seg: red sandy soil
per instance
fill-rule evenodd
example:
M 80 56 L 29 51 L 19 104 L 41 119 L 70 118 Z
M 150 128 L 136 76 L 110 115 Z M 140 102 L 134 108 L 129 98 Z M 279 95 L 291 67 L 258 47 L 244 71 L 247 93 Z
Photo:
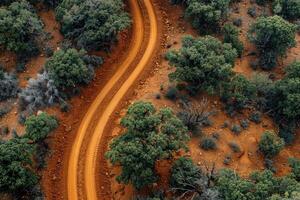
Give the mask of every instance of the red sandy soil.
M 218 169 L 226 167 L 234 169 L 242 176 L 247 177 L 253 170 L 263 170 L 263 157 L 257 151 L 257 144 L 262 133 L 267 130 L 272 130 L 276 129 L 271 119 L 267 116 L 263 116 L 263 122 L 260 124 L 251 123 L 248 129 L 241 132 L 239 136 L 234 135 L 229 128 L 221 128 L 225 120 L 229 121 L 231 125 L 235 124 L 239 124 L 240 120 L 248 117 L 249 110 L 243 114 L 239 114 L 233 118 L 228 117 L 224 112 L 222 103 L 217 98 L 204 95 L 200 95 L 192 99 L 192 103 L 199 101 L 203 98 L 207 98 L 211 109 L 217 110 L 217 114 L 211 117 L 213 125 L 203 130 L 205 136 L 210 135 L 215 132 L 220 133 L 220 138 L 217 142 L 218 148 L 213 151 L 204 151 L 199 146 L 201 136 L 193 136 L 189 143 L 190 151 L 186 155 L 191 157 L 195 163 L 201 166 L 215 164 Z M 163 97 L 166 90 L 171 84 L 168 79 L 168 74 L 175 69 L 169 66 L 167 61 L 162 58 L 158 62 L 158 66 L 153 66 L 154 70 L 154 75 L 145 80 L 134 92 L 134 97 L 129 100 L 130 103 L 138 100 L 142 100 L 152 102 L 157 108 L 166 107 L 171 107 L 175 112 L 180 110 L 180 106 L 178 102 L 173 102 Z M 166 44 L 170 45 L 177 50 L 180 46 L 181 37 L 187 34 L 198 35 L 182 17 L 182 9 L 178 6 L 172 6 L 167 2 L 159 2 L 164 9 L 163 18 L 168 26 L 164 33 L 167 38 Z M 241 29 L 241 40 L 245 46 L 245 51 L 241 59 L 237 60 L 234 69 L 237 73 L 241 73 L 249 77 L 254 72 L 250 66 L 250 62 L 257 57 L 246 56 L 256 48 L 247 40 L 246 34 L 250 25 L 255 19 L 251 18 L 247 13 L 248 8 L 252 5 L 247 0 L 243 0 L 238 4 L 239 10 L 239 14 L 231 14 L 230 19 L 237 17 L 242 18 L 243 22 Z M 290 171 L 286 160 L 290 157 L 295 157 L 300 158 L 300 134 L 298 134 L 294 144 L 285 148 L 274 160 L 275 167 L 277 168 L 277 175 L 284 175 Z M 127 186 L 118 183 L 115 179 L 120 172 L 120 168 L 110 166 L 110 170 L 108 174 L 111 180 L 113 199 L 129 199 L 136 193 L 131 186 Z M 284 67 L 293 61 L 300 58 L 300 35 L 296 36 L 298 46 L 288 51 L 287 57 L 282 59 L 280 66 L 273 71 L 278 77 L 282 77 Z M 172 161 L 165 161 L 157 163 L 157 168 L 161 177 L 160 182 L 152 187 L 159 189 L 168 189 L 168 175 L 170 166 Z M 115 119 L 112 132 L 112 137 L 116 137 L 123 132 L 120 126 L 120 118 L 126 114 L 127 105 L 121 109 L 119 118 Z M 236 142 L 241 148 L 241 153 L 234 153 L 227 144 L 230 142 Z M 223 162 L 226 155 L 231 155 L 232 160 L 227 166 Z M 162 56 L 169 49 L 165 48 L 161 52 Z M 263 11 L 257 5 L 258 14 Z M 160 94 L 161 99 L 156 99 L 156 94 Z M 161 87 L 163 87 L 164 91 L 160 91 Z

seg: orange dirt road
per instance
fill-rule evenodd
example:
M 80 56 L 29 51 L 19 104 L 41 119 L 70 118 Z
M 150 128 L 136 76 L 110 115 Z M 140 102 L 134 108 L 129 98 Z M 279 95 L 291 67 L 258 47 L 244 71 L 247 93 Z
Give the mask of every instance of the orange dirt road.
M 69 159 L 68 166 L 67 188 L 68 192 L 68 199 L 73 200 L 85 199 L 92 200 L 102 199 L 97 196 L 96 168 L 98 153 L 98 148 L 106 125 L 110 117 L 126 93 L 137 79 L 151 58 L 155 49 L 158 38 L 158 33 L 157 20 L 151 0 L 129 0 L 129 3 L 132 15 L 133 23 L 133 37 L 134 39 L 130 47 L 130 54 L 119 67 L 117 71 L 101 91 L 96 98 L 86 113 L 81 123 L 72 147 Z M 119 88 L 111 100 L 104 105 L 105 99 L 116 85 L 133 62 L 135 62 L 140 52 L 145 34 L 144 25 L 145 17 L 142 13 L 141 7 L 141 3 L 143 4 L 148 15 L 150 26 L 149 40 L 147 43 L 146 49 L 132 73 L 127 78 Z M 88 134 L 87 132 L 88 128 L 96 116 L 100 116 L 95 129 L 91 130 L 88 141 L 87 150 L 82 154 L 83 142 L 86 138 Z M 83 172 L 79 172 L 79 161 L 84 159 L 84 168 Z M 79 187 L 85 187 L 80 189 L 85 192 L 85 196 L 79 194 Z M 105 107 L 104 111 L 100 113 L 96 111 L 100 108 L 98 107 Z M 79 180 L 79 173 L 84 173 L 82 180 Z M 83 183 L 79 185 L 79 181 Z

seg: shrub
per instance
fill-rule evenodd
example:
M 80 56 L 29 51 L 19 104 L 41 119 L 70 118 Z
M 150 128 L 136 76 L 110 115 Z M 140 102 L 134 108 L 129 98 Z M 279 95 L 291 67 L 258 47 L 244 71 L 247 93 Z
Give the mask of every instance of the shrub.
M 233 21 L 233 25 L 238 26 L 236 27 L 240 27 L 242 24 L 242 19 L 240 18 L 235 19 Z
M 223 28 L 224 39 L 224 43 L 229 43 L 231 44 L 233 48 L 235 48 L 237 52 L 239 57 L 241 57 L 242 54 L 244 49 L 243 43 L 239 40 L 239 30 L 234 26 L 230 24 L 225 24 Z
M 200 147 L 205 150 L 215 150 L 217 147 L 217 145 L 214 138 L 208 137 L 204 138 L 203 138 L 200 143 Z
M 266 168 L 267 169 L 273 172 L 274 173 L 276 173 L 276 167 L 275 169 L 273 160 L 267 158 L 264 160 L 264 164 Z
M 188 129 L 194 133 L 202 132 L 201 131 L 202 127 L 207 125 L 207 122 L 211 120 L 208 118 L 216 112 L 208 110 L 208 103 L 207 99 L 201 99 L 203 100 L 199 103 L 184 105 L 184 110 L 180 111 L 178 114 L 179 119 L 181 119 L 183 123 L 187 126 Z
M 256 18 L 256 8 L 253 6 L 249 8 L 247 12 L 247 14 L 254 18 L 255 16 Z
M 0 8 L 0 44 L 4 46 L 7 50 L 12 51 L 18 54 L 23 57 L 27 57 L 29 56 L 36 55 L 38 51 L 39 41 L 40 36 L 43 32 L 43 24 L 28 2 L 24 1 L 17 1 L 6 7 Z
M 121 119 L 121 124 L 125 129 L 125 133 L 114 139 L 110 145 L 110 149 L 106 154 L 106 156 L 113 165 L 117 165 L 122 167 L 121 174 L 117 177 L 117 181 L 127 184 L 131 183 L 135 188 L 140 189 L 148 185 L 156 182 L 158 178 L 155 169 L 155 164 L 157 160 L 171 157 L 174 152 L 183 148 L 187 150 L 186 143 L 189 138 L 187 134 L 188 130 L 181 121 L 173 113 L 169 108 L 164 108 L 157 112 L 155 108 L 151 103 L 143 102 L 136 102 L 128 108 L 127 114 Z
M 284 141 L 280 138 L 279 138 L 272 132 L 268 131 L 264 133 L 263 134 L 259 142 L 258 147 L 260 152 L 263 153 L 266 158 L 272 158 L 275 156 L 283 149 L 284 145 Z
M 22 61 L 17 62 L 16 67 L 17 68 L 15 68 L 17 73 L 23 73 L 26 69 L 26 64 L 24 60 Z
M 56 87 L 63 90 L 74 88 L 79 84 L 87 84 L 92 80 L 94 73 L 85 63 L 82 57 L 84 56 L 85 52 L 80 50 L 79 52 L 75 49 L 69 49 L 67 50 L 62 50 L 56 51 L 52 57 L 45 63 L 45 68 L 49 75 L 49 78 L 53 80 Z
M 74 41 L 77 47 L 86 49 L 87 50 L 97 50 L 109 47 L 111 43 L 117 40 L 118 33 L 126 28 L 130 25 L 129 15 L 123 11 L 123 4 L 121 0 L 85 0 L 81 1 L 71 0 L 63 0 L 56 9 L 56 15 L 58 20 L 61 24 L 61 31 L 67 39 L 70 39 Z
M 286 21 L 278 16 L 273 16 L 269 17 L 260 17 L 255 23 L 251 25 L 249 32 L 249 38 L 251 42 L 255 44 L 260 54 L 260 65 L 265 69 L 271 69 L 275 67 L 277 63 L 276 59 L 279 56 L 284 56 L 287 50 L 295 45 L 295 35 L 296 27 L 292 24 Z
M 7 106 L 3 107 L 0 107 L 0 119 L 8 113 L 11 109 L 11 107 Z
M 215 1 L 211 0 L 203 1 L 195 0 L 191 0 L 189 1 L 185 1 L 187 5 L 185 12 L 185 16 L 190 19 L 191 19 L 191 23 L 193 26 L 195 28 L 201 32 L 216 31 L 217 31 L 221 21 L 227 18 L 228 9 L 229 9 L 230 0 L 219 0 Z
M 291 173 L 292 171 L 292 173 L 295 177 L 297 181 L 300 181 L 300 160 L 296 158 L 289 158 L 288 160 L 289 164 L 292 169 Z
M 166 92 L 165 97 L 171 100 L 176 100 L 178 96 L 178 91 L 176 87 L 169 87 L 169 88 Z
M 15 75 L 6 73 L 4 72 L 0 69 L 0 102 L 8 99 L 14 97 L 16 97 L 19 89 L 18 88 L 18 81 Z
M 176 71 L 170 74 L 169 79 L 181 82 L 185 82 L 188 84 L 188 88 L 192 94 L 196 94 L 199 91 L 206 91 L 210 93 L 218 92 L 223 84 L 229 81 L 233 73 L 232 68 L 234 61 L 237 56 L 236 50 L 232 48 L 230 44 L 223 44 L 218 40 L 210 36 L 199 38 L 194 38 L 191 36 L 186 36 L 183 40 L 183 44 L 182 48 L 178 51 L 171 51 L 167 53 L 167 59 L 169 60 L 170 64 L 176 67 Z
M 38 142 L 44 140 L 48 135 L 51 132 L 58 126 L 58 122 L 54 116 L 51 116 L 44 112 L 36 116 L 31 116 L 28 118 L 27 119 L 25 123 L 26 131 L 25 129 L 26 132 L 24 136 L 29 139 L 35 142 Z
M 33 145 L 30 145 L 28 141 L 24 139 L 12 139 L 8 141 L 2 141 L 0 144 L 0 175 L 1 173 L 0 180 L 0 190 L 2 191 L 15 193 L 29 189 L 33 187 L 38 181 L 37 177 L 32 170 L 32 165 L 31 158 L 33 151 Z
M 230 126 L 230 122 L 227 120 L 225 121 L 224 122 L 222 126 L 222 128 L 226 128 Z
M 275 14 L 280 15 L 287 19 L 294 20 L 300 19 L 300 2 L 297 0 L 274 0 L 272 7 Z
M 237 153 L 241 152 L 240 146 L 236 143 L 234 142 L 229 142 L 229 144 L 228 144 L 230 148 L 231 148 L 233 152 Z
M 257 112 L 253 112 L 249 117 L 249 120 L 257 124 L 261 123 L 262 119 L 261 118 L 261 113 L 256 111 Z
M 47 58 L 48 56 L 48 58 L 52 56 L 53 56 L 54 51 L 53 50 L 50 46 L 46 46 L 45 49 L 45 54 Z
M 231 131 L 235 134 L 237 135 L 241 133 L 242 129 L 241 128 L 238 124 L 234 124 L 231 128 Z
M 248 119 L 244 119 L 240 121 L 240 124 L 243 129 L 247 129 L 249 126 L 249 120 Z
M 18 119 L 19 124 L 24 125 L 26 120 L 26 116 L 23 114 L 19 114 Z
M 213 138 L 217 140 L 221 139 L 220 138 L 220 134 L 217 132 L 213 132 L 212 135 Z
M 57 88 L 54 83 L 54 81 L 50 79 L 48 74 L 49 73 L 45 72 L 41 74 L 37 74 L 37 75 L 36 79 L 30 79 L 26 88 L 22 89 L 22 90 L 19 94 L 19 103 L 21 110 L 24 110 L 35 111 L 40 108 L 47 107 L 59 102 L 62 101 L 61 95 L 60 94 Z
M 223 161 L 223 162 L 225 165 L 229 165 L 232 160 L 232 156 L 229 154 L 227 155 L 226 155 Z

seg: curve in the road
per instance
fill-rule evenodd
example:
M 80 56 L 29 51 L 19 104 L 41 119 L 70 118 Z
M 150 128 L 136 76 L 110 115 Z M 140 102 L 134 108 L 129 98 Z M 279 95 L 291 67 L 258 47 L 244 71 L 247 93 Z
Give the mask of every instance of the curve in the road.
M 137 79 L 150 60 L 155 50 L 156 45 L 158 40 L 158 31 L 156 15 L 151 0 L 145 0 L 144 2 L 146 9 L 148 13 L 150 24 L 150 34 L 148 43 L 145 51 L 141 59 L 133 71 L 128 78 L 114 96 L 112 100 L 109 102 L 101 116 L 93 133 L 87 150 L 84 174 L 85 172 L 85 184 L 87 195 L 87 200 L 97 200 L 96 175 L 95 173 L 97 164 L 97 156 L 98 146 L 100 142 L 102 136 L 104 132 L 105 126 L 108 122 L 109 118 L 124 96 L 129 89 Z
M 78 200 L 78 168 L 79 158 L 83 142 L 87 132 L 87 130 L 92 120 L 95 115 L 97 110 L 105 98 L 120 79 L 136 58 L 139 52 L 143 42 L 144 32 L 144 21 L 141 10 L 137 0 L 130 0 L 129 2 L 132 15 L 133 23 L 133 29 L 132 42 L 130 46 L 129 55 L 119 67 L 117 71 L 114 75 L 108 82 L 90 106 L 81 123 L 74 141 L 70 154 L 68 164 L 67 187 L 68 199 L 73 200 Z

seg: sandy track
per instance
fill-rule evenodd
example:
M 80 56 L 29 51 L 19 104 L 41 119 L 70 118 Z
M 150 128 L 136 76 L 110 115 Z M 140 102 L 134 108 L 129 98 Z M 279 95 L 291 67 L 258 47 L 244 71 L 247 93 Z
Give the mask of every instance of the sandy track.
M 92 200 L 98 199 L 97 194 L 96 174 L 95 173 L 96 169 L 98 148 L 106 125 L 111 115 L 129 89 L 141 73 L 150 59 L 154 52 L 158 36 L 157 21 L 151 0 L 144 0 L 143 2 L 149 17 L 150 25 L 150 31 L 149 40 L 147 44 L 145 52 L 133 71 L 122 85 L 120 85 L 119 89 L 110 101 L 104 101 L 122 77 L 133 62 L 136 61 L 137 56 L 140 52 L 144 37 L 145 37 L 144 24 L 145 15 L 142 15 L 141 8 L 138 2 L 142 3 L 142 1 L 136 0 L 129 0 L 130 8 L 132 10 L 133 26 L 133 36 L 134 40 L 130 47 L 130 53 L 113 76 L 108 82 L 98 95 L 86 113 L 81 123 L 72 147 L 68 164 L 68 175 L 67 179 L 68 199 L 73 200 L 77 200 L 82 198 Z M 79 180 L 79 162 L 84 160 L 84 172 L 84 180 Z M 88 128 L 96 116 L 99 120 L 95 129 L 91 130 L 92 134 L 88 134 L 87 133 Z M 85 191 L 86 198 L 79 196 L 79 182 L 80 181 L 84 183 L 80 187 L 85 187 L 80 191 Z M 82 154 L 83 148 L 83 142 L 86 138 L 89 135 L 88 143 L 86 152 Z M 100 107 L 105 108 L 101 113 L 97 112 Z

